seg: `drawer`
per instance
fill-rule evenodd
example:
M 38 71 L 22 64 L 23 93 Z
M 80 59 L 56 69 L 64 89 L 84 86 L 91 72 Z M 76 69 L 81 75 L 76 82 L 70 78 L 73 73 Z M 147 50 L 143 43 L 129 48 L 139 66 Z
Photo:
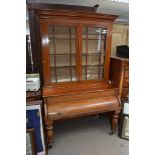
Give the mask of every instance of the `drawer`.
M 127 88 L 123 88 L 122 91 L 121 99 L 127 99 L 129 97 L 127 97 L 129 93 L 129 89 Z
M 129 79 L 129 71 L 130 70 L 126 69 L 124 71 L 124 77 L 128 77 Z
M 125 69 L 129 69 L 129 62 L 124 62 L 124 67 Z

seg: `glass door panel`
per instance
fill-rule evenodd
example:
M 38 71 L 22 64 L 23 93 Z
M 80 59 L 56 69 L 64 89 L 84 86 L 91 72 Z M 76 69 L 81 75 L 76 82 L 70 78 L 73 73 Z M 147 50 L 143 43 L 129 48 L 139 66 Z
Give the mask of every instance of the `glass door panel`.
M 76 40 L 75 27 L 67 26 L 50 25 L 48 30 L 49 30 L 50 49 L 50 60 L 51 78 L 51 82 L 56 82 L 54 83 L 61 82 L 76 81 L 76 47 Z
M 94 80 L 103 79 L 104 71 L 104 60 L 106 44 L 106 36 L 107 30 L 106 28 L 92 27 L 91 28 L 87 27 L 83 27 L 82 34 L 82 80 Z

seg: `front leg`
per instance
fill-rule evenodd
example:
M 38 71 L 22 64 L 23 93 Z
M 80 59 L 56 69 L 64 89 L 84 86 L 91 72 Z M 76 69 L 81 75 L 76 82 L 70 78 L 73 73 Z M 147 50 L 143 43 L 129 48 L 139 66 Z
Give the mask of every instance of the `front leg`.
M 118 123 L 119 115 L 120 112 L 118 111 L 114 111 L 112 115 L 111 126 L 111 134 L 110 132 L 111 136 L 114 132 L 114 130 L 115 130 Z
M 47 144 L 49 149 L 52 148 L 53 142 L 53 121 L 51 122 L 47 122 L 46 125 L 46 130 L 47 140 Z

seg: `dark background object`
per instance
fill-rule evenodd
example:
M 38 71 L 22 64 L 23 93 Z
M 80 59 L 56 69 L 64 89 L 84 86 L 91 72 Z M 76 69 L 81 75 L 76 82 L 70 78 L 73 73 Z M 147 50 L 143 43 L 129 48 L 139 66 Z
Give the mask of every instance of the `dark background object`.
M 39 91 L 27 91 L 26 94 L 26 102 L 30 102 L 38 100 L 41 100 L 42 96 L 41 98 L 41 89 L 37 90 Z
M 124 139 L 129 140 L 129 136 L 126 136 L 124 132 L 124 130 L 128 130 L 126 129 L 130 127 L 128 126 L 127 128 L 127 124 L 126 126 L 124 119 L 125 121 L 125 117 L 127 117 L 129 120 L 129 114 L 124 114 L 123 112 L 124 108 L 124 104 L 127 103 L 129 104 L 129 100 L 122 100 L 122 109 L 120 117 L 120 121 L 118 131 L 119 137 Z
M 26 110 L 27 125 L 26 123 L 26 125 L 27 129 L 34 128 L 35 130 L 35 131 L 34 135 L 36 140 L 36 144 L 37 152 L 41 152 L 43 151 L 43 147 L 41 137 L 40 125 L 41 127 L 40 122 L 40 118 L 39 109 L 34 109 L 32 110 Z
M 30 50 L 31 46 L 30 48 L 31 45 L 30 40 L 30 36 L 28 35 L 26 35 L 26 72 L 27 74 L 32 73 L 32 69 L 31 60 Z
M 37 155 L 36 148 L 35 134 L 34 128 L 29 128 L 31 129 L 27 129 L 26 132 L 26 133 L 30 134 L 31 142 L 31 143 L 32 149 L 31 147 L 32 151 L 32 155 Z M 26 153 L 27 155 L 27 152 Z M 28 154 L 29 154 L 29 153 L 28 152 Z
M 122 45 L 120 46 L 116 46 L 116 56 L 124 58 L 129 58 L 129 47 L 126 45 Z

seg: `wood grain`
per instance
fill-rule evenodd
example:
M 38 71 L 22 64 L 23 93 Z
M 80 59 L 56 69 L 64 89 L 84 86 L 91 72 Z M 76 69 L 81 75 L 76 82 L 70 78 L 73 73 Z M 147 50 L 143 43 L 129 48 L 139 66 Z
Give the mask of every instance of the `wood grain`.
M 129 92 L 129 60 L 127 59 L 125 59 L 117 57 L 111 57 L 110 70 L 110 80 L 115 87 L 119 88 L 119 94 L 122 100 L 123 99 L 127 99 L 127 96 Z
M 41 44 L 42 55 L 43 73 L 43 81 L 42 96 L 44 100 L 44 118 L 46 126 L 47 142 L 49 147 L 53 142 L 53 125 L 54 121 L 66 119 L 71 118 L 81 117 L 81 116 L 97 114 L 105 112 L 112 112 L 113 116 L 112 125 L 112 132 L 119 121 L 118 120 L 120 109 L 120 100 L 116 92 L 115 88 L 115 84 L 111 84 L 108 82 L 109 78 L 110 57 L 111 49 L 111 39 L 112 27 L 113 23 L 117 16 L 113 15 L 101 14 L 93 12 L 91 8 L 83 8 L 79 10 L 80 7 L 73 6 L 68 9 L 62 6 L 57 6 L 38 4 L 37 5 L 31 4 L 29 8 L 35 15 L 39 20 L 40 32 L 41 36 L 40 37 L 42 41 Z M 76 30 L 76 73 L 77 81 L 73 82 L 53 83 L 51 82 L 50 61 L 50 50 L 49 43 L 45 40 L 49 40 L 49 34 L 48 29 L 49 25 L 75 26 Z M 82 27 L 99 27 L 106 28 L 107 30 L 105 58 L 104 71 L 104 79 L 100 80 L 82 80 Z M 87 53 L 89 53 L 88 48 L 87 46 Z M 71 9 L 74 8 L 74 11 Z M 90 10 L 92 11 L 85 11 Z

